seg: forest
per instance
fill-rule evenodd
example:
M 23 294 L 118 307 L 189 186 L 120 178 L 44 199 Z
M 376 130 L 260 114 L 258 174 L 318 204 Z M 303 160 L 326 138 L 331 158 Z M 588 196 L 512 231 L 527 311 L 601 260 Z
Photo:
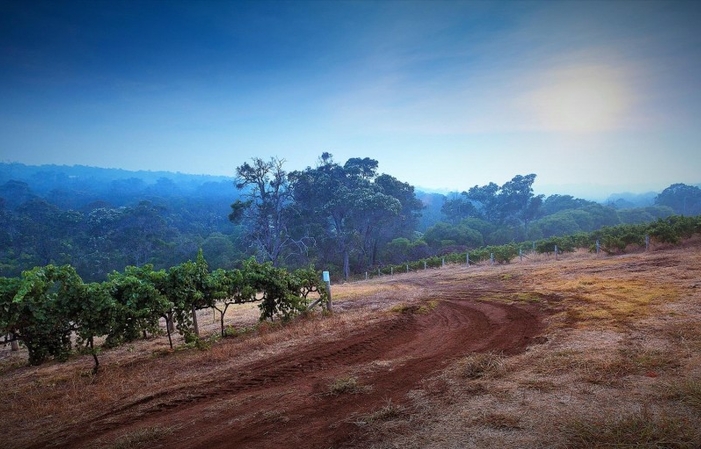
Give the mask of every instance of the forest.
M 584 248 L 611 253 L 625 251 L 629 245 L 646 245 L 650 237 L 661 243 L 675 243 L 701 231 L 701 188 L 675 183 L 657 195 L 650 206 L 622 208 L 562 195 L 534 195 L 535 174 L 517 175 L 501 186 L 491 183 L 448 196 L 417 194 L 413 186 L 390 175 L 378 173 L 379 161 L 369 158 L 352 158 L 340 165 L 330 153 L 323 153 L 315 166 L 287 173 L 282 158 L 254 159 L 235 168 L 235 176 L 229 179 L 161 173 L 136 173 L 84 167 L 27 167 L 15 163 L 0 167 L 0 329 L 7 343 L 26 345 L 30 364 L 39 364 L 48 358 L 66 360 L 74 344 L 93 356 L 97 373 L 100 350 L 162 331 L 159 323 L 164 320 L 172 347 L 171 333 L 177 331 L 189 343 L 200 344 L 196 310 L 210 308 L 219 312 L 222 337 L 226 335 L 225 317 L 228 306 L 258 301 L 262 320 L 287 319 L 308 309 L 314 292 L 317 304 L 330 304 L 330 297 L 316 269 L 330 271 L 336 280 L 357 277 L 362 273 L 390 274 L 405 267 L 406 271 L 461 262 L 507 263 L 525 250 L 548 254 Z M 424 212 L 434 220 L 421 221 Z
M 156 269 L 166 269 L 195 258 L 200 248 L 211 268 L 238 269 L 249 257 L 291 270 L 313 266 L 330 271 L 336 279 L 424 258 L 468 251 L 490 245 L 502 245 L 595 231 L 605 226 L 647 223 L 675 214 L 690 216 L 701 215 L 701 190 L 697 185 L 673 184 L 659 193 L 651 204 L 636 207 L 623 201 L 602 204 L 562 194 L 536 195 L 532 187 L 537 174 L 517 175 L 502 185 L 491 183 L 447 195 L 419 192 L 411 185 L 379 171 L 379 161 L 366 157 L 336 162 L 331 153 L 323 153 L 312 168 L 287 172 L 283 158 L 253 159 L 233 168 L 231 177 L 198 176 L 163 172 L 137 172 L 76 166 L 28 166 L 20 164 L 0 164 L 0 276 L 11 277 L 37 266 L 70 264 L 85 281 L 104 281 L 110 273 L 132 266 L 152 265 Z

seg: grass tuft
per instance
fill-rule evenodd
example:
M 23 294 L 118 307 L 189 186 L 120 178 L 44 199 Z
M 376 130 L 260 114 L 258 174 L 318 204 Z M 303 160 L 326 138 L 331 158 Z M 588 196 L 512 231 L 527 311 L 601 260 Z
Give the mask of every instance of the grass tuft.
M 375 423 L 397 419 L 404 417 L 406 414 L 405 408 L 399 405 L 393 404 L 389 399 L 386 404 L 382 407 L 367 415 L 365 415 L 354 421 L 355 425 L 361 426 L 373 424 Z
M 471 380 L 478 379 L 489 376 L 496 376 L 500 374 L 502 370 L 504 362 L 504 355 L 488 352 L 486 353 L 474 353 L 464 358 L 460 363 L 460 371 L 463 377 Z
M 683 379 L 667 385 L 666 388 L 668 394 L 666 395 L 670 399 L 677 399 L 697 409 L 701 412 L 701 378 L 693 378 L 691 379 Z
M 685 419 L 663 415 L 657 417 L 645 409 L 640 412 L 621 417 L 615 416 L 602 416 L 595 419 L 583 419 L 577 418 L 565 423 L 564 430 L 567 440 L 567 448 L 575 449 L 582 448 L 651 448 L 670 448 L 689 449 L 701 447 L 701 434 L 697 428 Z
M 371 387 L 362 385 L 358 382 L 356 377 L 348 376 L 350 377 L 344 377 L 334 380 L 329 384 L 327 394 L 333 396 L 337 396 L 343 394 L 358 394 L 365 393 L 371 390 Z

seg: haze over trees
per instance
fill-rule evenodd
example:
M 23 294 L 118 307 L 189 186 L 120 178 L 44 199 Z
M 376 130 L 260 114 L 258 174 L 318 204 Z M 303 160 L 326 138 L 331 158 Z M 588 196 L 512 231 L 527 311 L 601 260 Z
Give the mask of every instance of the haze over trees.
M 331 271 L 334 276 L 346 277 L 387 265 L 492 245 L 539 240 L 563 235 L 594 231 L 604 226 L 645 223 L 673 214 L 701 215 L 701 188 L 677 183 L 660 192 L 649 205 L 622 208 L 623 200 L 604 204 L 564 195 L 538 196 L 533 190 L 536 174 L 517 175 L 503 184 L 490 183 L 447 195 L 418 192 L 409 184 L 379 170 L 379 161 L 367 157 L 336 161 L 331 153 L 323 153 L 313 167 L 287 172 L 282 158 L 244 160 L 231 178 L 58 166 L 31 167 L 20 164 L 0 164 L 0 276 L 19 276 L 21 272 L 37 266 L 70 264 L 85 281 L 104 281 L 109 274 L 129 266 L 153 265 L 156 270 L 167 269 L 194 258 L 201 247 L 210 268 L 237 268 L 251 255 L 276 267 L 298 268 L 312 265 Z

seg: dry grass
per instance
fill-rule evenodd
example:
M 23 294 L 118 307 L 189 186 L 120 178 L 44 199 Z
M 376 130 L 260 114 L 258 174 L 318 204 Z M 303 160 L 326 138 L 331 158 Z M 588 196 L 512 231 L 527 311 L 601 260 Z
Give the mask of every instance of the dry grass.
M 145 427 L 132 432 L 122 434 L 113 441 L 109 443 L 103 442 L 99 442 L 94 449 L 121 449 L 144 448 L 150 448 L 155 446 L 159 441 L 173 433 L 175 429 L 171 427 L 162 427 L 156 426 L 154 427 Z
M 701 287 L 701 250 L 696 247 L 603 258 L 581 253 L 562 256 L 556 264 L 551 260 L 516 263 L 508 267 L 445 268 L 437 285 L 458 282 L 473 285 L 476 299 L 539 303 L 553 312 L 545 344 L 533 346 L 521 355 L 493 359 L 491 354 L 475 354 L 457 361 L 409 395 L 412 427 L 386 430 L 381 426 L 369 447 L 378 448 L 598 448 L 701 448 Z M 486 283 L 502 287 L 480 289 Z
M 585 419 L 575 418 L 565 422 L 563 431 L 567 441 L 567 447 L 575 449 L 604 448 L 647 448 L 651 449 L 664 448 L 695 449 L 701 446 L 701 431 L 685 418 L 677 416 L 670 416 L 665 414 L 655 415 L 646 408 L 639 412 L 633 413 L 627 413 L 622 416 L 618 414 Z
M 488 377 L 496 377 L 502 372 L 504 364 L 503 361 L 504 357 L 500 354 L 488 353 L 475 353 L 466 357 L 458 363 L 461 376 L 467 379 L 478 379 Z
M 335 379 L 329 382 L 326 394 L 328 395 L 335 396 L 346 394 L 360 394 L 365 393 L 371 390 L 372 386 L 362 385 L 355 376 L 348 376 Z
M 458 285 L 466 299 L 535 303 L 551 311 L 545 342 L 514 356 L 487 353 L 469 355 L 443 367 L 433 378 L 425 380 L 400 403 L 390 403 L 365 416 L 352 418 L 369 436 L 368 448 L 468 448 L 701 447 L 701 247 L 695 246 L 602 258 L 585 252 L 561 255 L 558 260 L 544 255 L 502 266 L 455 266 L 333 286 L 334 313 L 326 317 L 315 311 L 288 324 L 258 325 L 256 306 L 231 307 L 226 321 L 236 329 L 235 336 L 217 341 L 204 351 L 190 349 L 170 350 L 162 337 L 107 351 L 101 356 L 102 372 L 96 377 L 90 375 L 90 357 L 76 356 L 65 364 L 51 363 L 38 367 L 25 366 L 26 354 L 0 350 L 0 374 L 3 380 L 0 401 L 5 427 L 5 439 L 18 447 L 26 446 L 34 435 L 48 434 L 71 423 L 82 422 L 134 401 L 178 389 L 194 378 L 236 371 L 239 366 L 308 345 L 310 341 L 336 341 L 380 320 L 386 313 L 429 313 L 439 300 L 454 297 Z M 147 428 L 120 436 L 106 447 L 151 447 L 173 430 L 165 427 Z M 328 395 L 361 394 L 366 388 L 355 375 L 329 380 Z M 199 322 L 207 333 L 219 332 L 218 317 L 204 311 Z

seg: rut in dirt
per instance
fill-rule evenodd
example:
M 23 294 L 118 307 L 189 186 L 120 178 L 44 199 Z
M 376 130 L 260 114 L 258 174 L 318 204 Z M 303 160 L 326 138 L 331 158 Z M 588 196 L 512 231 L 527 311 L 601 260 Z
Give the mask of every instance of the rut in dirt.
M 202 447 L 219 448 L 241 447 L 262 448 L 298 447 L 313 448 L 339 447 L 356 444 L 361 435 L 359 427 L 353 423 L 389 403 L 402 404 L 410 390 L 420 388 L 420 382 L 457 358 L 476 351 L 520 352 L 541 332 L 543 312 L 535 306 L 456 299 L 439 301 L 435 309 L 427 313 L 416 313 L 418 309 L 409 309 L 340 342 L 325 343 L 294 353 L 286 353 L 261 362 L 249 364 L 237 373 L 205 380 L 187 388 L 162 392 L 108 412 L 90 423 L 82 423 L 34 446 L 43 448 L 49 440 L 56 447 L 90 446 L 96 440 L 107 440 L 130 429 L 161 426 L 175 429 L 173 434 L 162 441 L 163 447 L 194 448 Z M 328 391 L 328 381 L 353 375 L 364 388 L 356 394 L 331 395 Z

